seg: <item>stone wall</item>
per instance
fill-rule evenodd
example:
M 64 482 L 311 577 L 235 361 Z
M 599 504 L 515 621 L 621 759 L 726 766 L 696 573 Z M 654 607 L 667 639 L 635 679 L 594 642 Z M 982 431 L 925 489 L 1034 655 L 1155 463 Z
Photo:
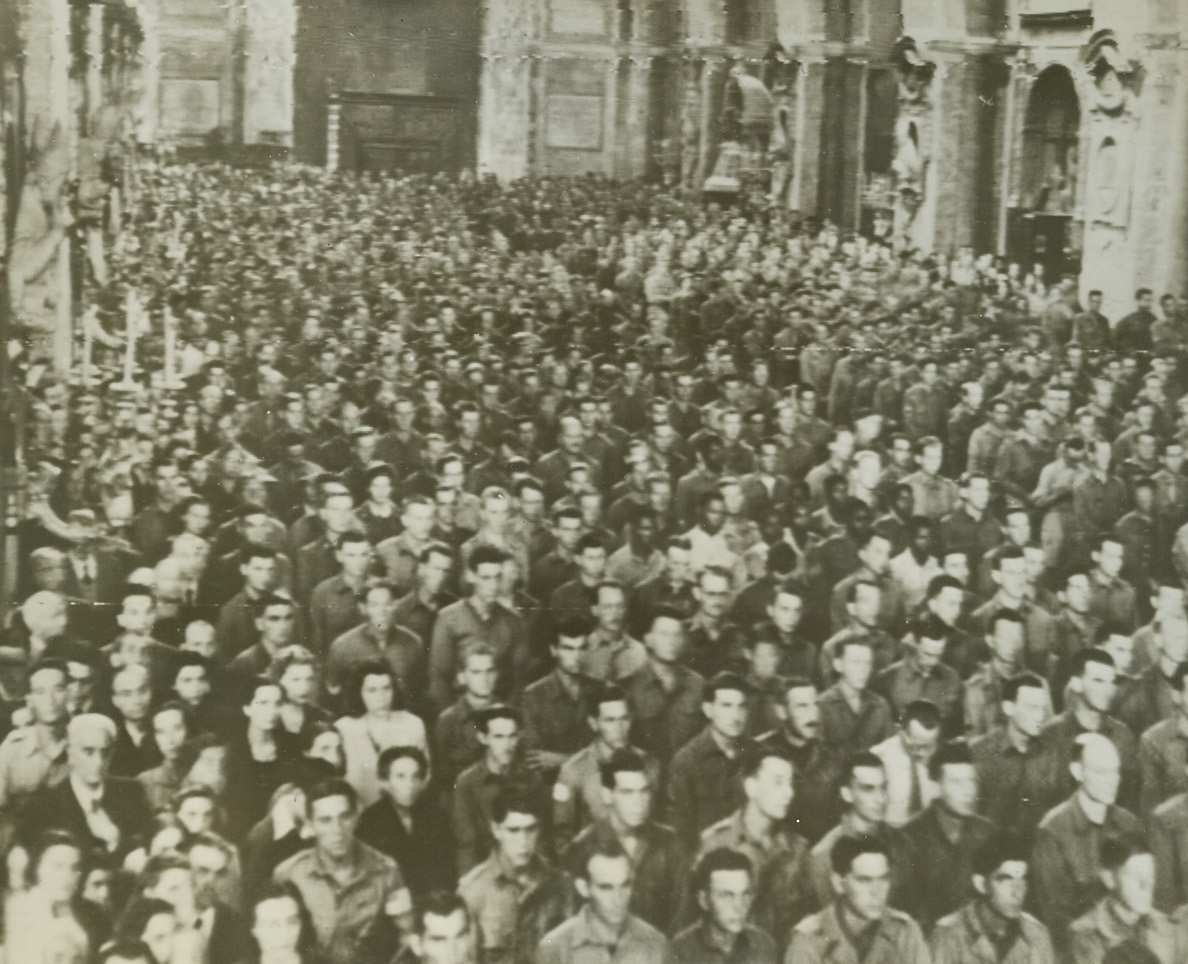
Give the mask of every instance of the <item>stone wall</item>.
M 294 152 L 297 159 L 311 163 L 325 163 L 327 105 L 332 94 L 353 94 L 391 98 L 405 96 L 435 99 L 453 104 L 450 166 L 473 167 L 479 99 L 480 47 L 484 5 L 476 0 L 299 0 L 294 89 Z M 514 113 L 515 96 L 523 94 L 504 83 L 500 88 L 513 99 L 508 100 L 509 113 Z
M 1188 193 L 1184 185 L 1188 156 L 1188 9 L 1158 0 L 1136 3 L 1102 0 L 1094 5 L 1092 24 L 1069 21 L 1050 25 L 1028 22 L 1024 6 L 1014 11 L 1022 48 L 1014 70 L 1019 109 L 1009 132 L 1015 164 L 1010 176 L 1017 185 L 1023 174 L 1025 146 L 1024 118 L 1035 77 L 1048 66 L 1064 68 L 1075 79 L 1080 111 L 1075 199 L 1071 209 L 1070 233 L 1081 249 L 1080 281 L 1082 298 L 1093 287 L 1104 291 L 1106 314 L 1116 318 L 1133 309 L 1133 293 L 1140 286 L 1180 294 L 1188 284 Z M 1015 191 L 1011 200 L 1027 203 Z
M 271 145 L 290 148 L 293 134 L 293 85 L 296 54 L 297 7 L 295 0 L 244 0 L 243 41 L 243 92 L 244 100 L 242 140 L 245 145 Z

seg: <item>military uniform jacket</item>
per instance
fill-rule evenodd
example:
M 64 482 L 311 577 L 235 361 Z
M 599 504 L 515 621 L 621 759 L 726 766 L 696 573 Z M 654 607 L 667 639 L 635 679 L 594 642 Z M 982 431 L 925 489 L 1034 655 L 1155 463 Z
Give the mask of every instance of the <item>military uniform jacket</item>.
M 458 894 L 467 905 L 476 924 L 480 958 L 485 964 L 531 964 L 540 941 L 576 911 L 577 901 L 572 884 L 565 874 L 537 859 L 523 877 L 515 877 L 507 871 L 496 853 L 461 878 Z
M 1168 912 L 1188 902 L 1188 793 L 1182 793 L 1167 800 L 1155 808 L 1149 819 L 1149 837 L 1157 868 L 1155 896 L 1156 906 Z
M 1108 807 L 1103 825 L 1099 826 L 1090 821 L 1081 804 L 1078 792 L 1046 814 L 1037 829 L 1031 867 L 1034 892 L 1040 917 L 1052 932 L 1057 945 L 1061 944 L 1070 924 L 1088 911 L 1104 894 L 1104 885 L 1099 876 L 1101 841 L 1111 835 L 1142 842 L 1145 829 L 1134 815 L 1116 806 Z
M 794 930 L 791 943 L 784 958 L 784 964 L 930 964 L 929 954 L 918 925 L 907 915 L 894 910 L 887 910 L 878 925 L 879 929 L 868 955 L 860 960 L 857 951 L 844 935 L 838 916 L 837 904 L 833 904 L 824 910 L 802 921 Z
M 633 870 L 632 892 L 629 907 L 631 914 L 665 933 L 671 933 L 676 919 L 681 887 L 689 872 L 689 858 L 675 831 L 664 825 L 649 821 L 641 827 L 636 851 L 629 855 Z M 588 826 L 566 846 L 561 856 L 561 863 L 575 878 L 581 873 L 590 853 L 601 845 L 617 842 L 618 838 L 609 821 L 602 820 Z
M 1074 964 L 1099 964 L 1109 949 L 1127 940 L 1140 944 L 1152 952 L 1160 964 L 1181 964 L 1188 956 L 1188 943 L 1182 929 L 1174 924 L 1167 916 L 1157 910 L 1153 911 L 1135 926 L 1128 926 L 1115 913 L 1111 898 L 1105 898 L 1086 914 L 1074 922 L 1070 927 L 1071 957 Z
M 587 907 L 547 934 L 539 946 L 536 958 L 537 964 L 662 964 L 665 948 L 665 938 L 659 931 L 636 917 L 628 917 L 619 933 L 612 938 L 595 918 Z
M 799 835 L 778 828 L 774 829 L 770 840 L 764 843 L 748 837 L 741 809 L 710 827 L 701 835 L 700 856 L 720 846 L 743 852 L 755 867 L 754 898 L 750 921 L 774 938 L 779 947 L 785 946 L 791 928 L 812 905 L 808 872 L 809 844 Z
M 1021 914 L 1019 919 L 1020 929 L 1019 936 L 1004 957 L 1000 958 L 979 917 L 976 901 L 937 922 L 930 941 L 933 964 L 1054 964 L 1054 954 L 1048 931 L 1037 919 L 1026 913 Z
M 854 829 L 847 818 L 843 817 L 842 821 L 813 846 L 807 858 L 808 887 L 813 908 L 828 907 L 835 897 L 831 879 L 831 851 L 840 837 L 864 835 Z M 913 883 L 910 879 L 912 860 L 912 848 L 901 830 L 882 824 L 868 834 L 882 841 L 888 848 L 890 855 L 891 876 L 890 905 L 900 909 L 910 906 Z

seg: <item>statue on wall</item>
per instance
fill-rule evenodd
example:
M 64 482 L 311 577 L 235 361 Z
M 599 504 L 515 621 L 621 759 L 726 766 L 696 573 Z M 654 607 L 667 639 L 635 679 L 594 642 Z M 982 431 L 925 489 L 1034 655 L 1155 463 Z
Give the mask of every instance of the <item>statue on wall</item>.
M 1086 52 L 1085 60 L 1094 82 L 1094 109 L 1103 114 L 1117 116 L 1133 110 L 1138 85 L 1141 80 L 1141 71 L 1137 64 L 1123 55 L 1112 30 L 1100 30 L 1091 39 Z
M 1094 34 L 1086 48 L 1085 62 L 1094 84 L 1091 99 L 1091 110 L 1096 116 L 1091 126 L 1091 141 L 1087 143 L 1086 172 L 1088 178 L 1085 194 L 1087 220 L 1122 227 L 1128 224 L 1133 156 L 1135 149 L 1135 116 L 1138 111 L 1138 97 L 1144 73 L 1138 62 L 1124 55 L 1113 31 L 1104 28 Z M 1075 147 L 1073 166 L 1075 172 Z
M 913 224 L 926 196 L 931 133 L 929 91 L 936 65 L 921 58 L 914 39 L 903 37 L 896 45 L 896 62 L 898 70 L 898 116 L 895 127 L 895 151 L 891 167 L 895 198 L 894 213 L 894 236 L 900 245 L 909 246 Z
M 695 187 L 699 171 L 700 162 L 701 136 L 701 93 L 697 67 L 691 64 L 686 77 L 682 102 L 680 137 L 680 183 L 685 187 Z
M 68 239 L 76 218 L 77 183 L 71 177 L 67 139 L 58 123 L 48 127 L 33 121 L 27 143 L 28 168 L 19 189 L 12 245 L 8 257 L 9 296 L 14 310 L 23 322 L 42 332 L 51 332 L 57 325 L 62 308 L 61 299 L 69 296 L 58 272 L 61 247 Z
M 784 203 L 792 184 L 796 152 L 795 133 L 795 85 L 799 64 L 788 56 L 782 46 L 777 43 L 770 49 L 764 64 L 765 82 L 772 92 L 772 116 L 768 149 L 768 159 L 771 169 L 771 185 L 769 197 L 777 205 Z
M 767 150 L 773 126 L 773 95 L 763 81 L 749 73 L 743 64 L 737 63 L 731 67 L 726 93 L 726 106 L 723 113 L 723 127 L 727 122 L 727 115 L 733 112 L 732 120 L 737 124 L 736 136 L 728 137 L 724 131 L 723 140 L 737 139 L 745 149 L 761 154 Z

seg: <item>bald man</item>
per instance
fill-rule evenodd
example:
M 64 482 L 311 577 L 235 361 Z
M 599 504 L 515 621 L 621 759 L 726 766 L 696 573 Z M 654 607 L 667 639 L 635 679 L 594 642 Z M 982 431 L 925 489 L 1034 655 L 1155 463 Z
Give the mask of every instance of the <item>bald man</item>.
M 152 814 L 142 786 L 134 780 L 109 776 L 108 769 L 117 734 L 115 722 L 105 716 L 88 712 L 74 717 L 67 727 L 67 776 L 61 783 L 33 794 L 29 799 L 18 822 L 19 840 L 30 841 L 47 830 L 62 830 L 71 833 L 86 847 L 108 854 L 118 862 L 147 843 L 153 824 Z
M 66 598 L 59 593 L 48 590 L 41 590 L 30 595 L 19 608 L 27 632 L 25 646 L 29 660 L 34 661 L 41 658 L 48 643 L 66 632 L 68 617 L 68 610 Z
M 1115 804 L 1121 777 L 1121 763 L 1118 751 L 1108 737 L 1090 732 L 1077 737 L 1070 769 L 1077 786 L 1070 797 L 1047 813 L 1038 826 L 1032 861 L 1039 917 L 1048 926 L 1058 952 L 1068 946 L 1070 924 L 1090 910 L 1106 893 L 1100 857 L 1102 841 L 1113 838 L 1142 842 L 1145 829 L 1135 816 Z

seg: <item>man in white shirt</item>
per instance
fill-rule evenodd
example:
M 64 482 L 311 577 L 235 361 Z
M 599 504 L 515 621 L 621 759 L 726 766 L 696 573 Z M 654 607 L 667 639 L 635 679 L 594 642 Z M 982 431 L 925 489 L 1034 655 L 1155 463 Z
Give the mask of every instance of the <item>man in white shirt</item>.
M 872 752 L 882 760 L 887 777 L 887 790 L 888 802 L 885 820 L 892 827 L 901 827 L 927 807 L 938 794 L 937 784 L 929 776 L 929 762 L 939 743 L 941 724 L 941 712 L 933 702 L 919 699 L 905 707 L 898 733 L 872 748 Z

